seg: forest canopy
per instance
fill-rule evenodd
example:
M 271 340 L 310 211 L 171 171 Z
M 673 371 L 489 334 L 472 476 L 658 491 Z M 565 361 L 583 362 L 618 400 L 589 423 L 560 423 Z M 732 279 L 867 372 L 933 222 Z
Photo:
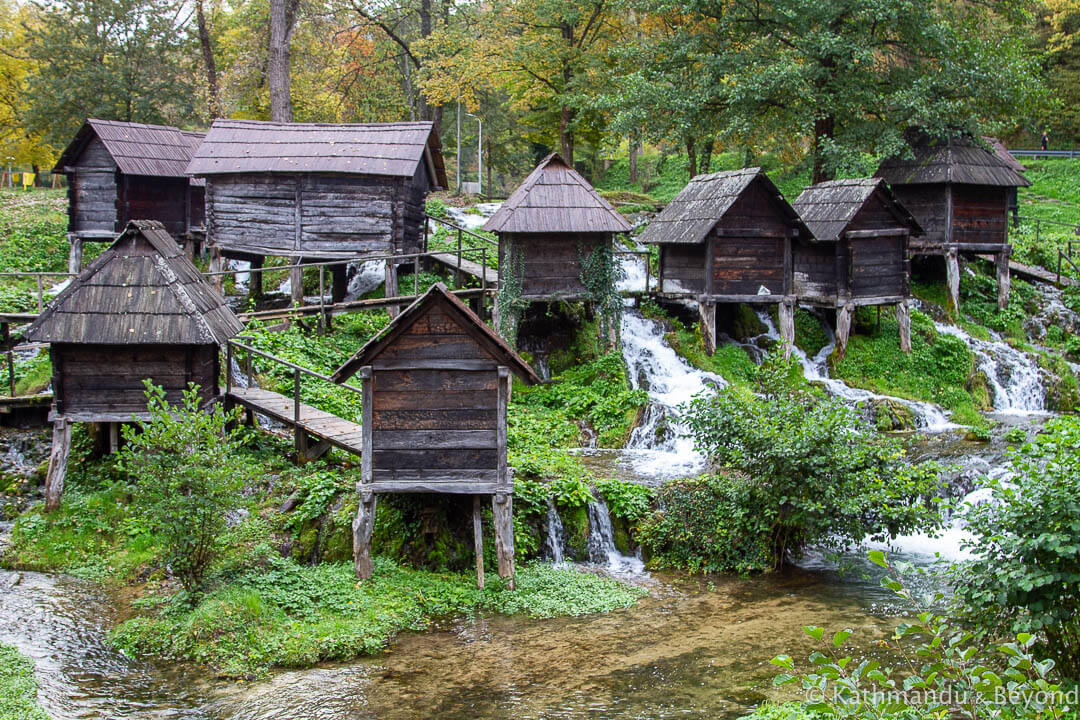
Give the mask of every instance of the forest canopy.
M 1045 129 L 1058 147 L 1072 146 L 1080 137 L 1080 47 L 1080 12 L 1075 0 L 992 0 L 988 2 L 897 0 L 367 0 L 0 0 L 0 150 L 6 163 L 47 168 L 87 116 L 203 129 L 216 117 L 346 122 L 430 119 L 439 124 L 448 156 L 457 153 L 460 131 L 462 176 L 475 171 L 481 123 L 486 186 L 505 185 L 521 177 L 541 154 L 556 149 L 591 176 L 616 158 L 630 157 L 631 174 L 643 146 L 686 157 L 686 176 L 707 170 L 714 153 L 733 152 L 751 162 L 766 155 L 790 166 L 803 164 L 818 179 L 864 170 L 877 158 L 903 149 L 903 132 L 914 124 L 936 132 L 961 130 L 996 135 L 1019 145 L 1034 145 Z

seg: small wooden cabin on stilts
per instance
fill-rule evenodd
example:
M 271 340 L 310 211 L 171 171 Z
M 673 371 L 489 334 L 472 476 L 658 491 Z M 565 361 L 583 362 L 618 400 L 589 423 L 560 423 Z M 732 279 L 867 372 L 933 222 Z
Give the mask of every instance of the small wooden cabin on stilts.
M 249 120 L 216 120 L 187 169 L 193 176 L 206 178 L 207 230 L 212 270 L 221 270 L 223 257 L 250 261 L 256 271 L 268 256 L 288 257 L 296 263 L 423 252 L 426 195 L 431 190 L 448 186 L 439 138 L 431 122 L 347 124 L 274 123 Z M 344 298 L 347 290 L 346 265 L 333 265 L 332 296 L 335 302 Z M 397 262 L 386 262 L 386 296 L 397 296 Z M 293 302 L 303 302 L 302 273 L 297 268 L 290 273 Z M 252 295 L 261 294 L 262 272 L 250 273 Z
M 910 321 L 907 300 L 910 294 L 909 238 L 921 235 L 922 229 L 912 215 L 902 206 L 883 180 L 872 178 L 823 182 L 806 188 L 793 203 L 793 207 L 812 233 L 813 239 L 796 243 L 793 249 L 794 290 L 799 302 L 836 312 L 836 349 L 841 358 L 844 354 L 856 306 L 895 305 L 902 351 L 910 352 Z
M 70 245 L 69 272 L 76 274 L 81 270 L 83 242 L 112 242 L 131 220 L 153 220 L 161 222 L 166 232 L 186 242 L 190 254 L 204 233 L 204 183 L 189 176 L 186 171 L 188 163 L 204 137 L 203 133 L 183 131 L 175 127 L 93 119 L 88 119 L 58 160 L 54 172 L 66 174 L 68 190 L 68 238 Z
M 941 256 L 945 258 L 946 276 L 950 299 L 954 309 L 959 307 L 959 255 L 991 254 L 994 258 L 998 282 L 998 305 L 1003 308 L 1007 305 L 1010 285 L 1009 262 L 1011 247 L 1008 242 L 1008 216 L 1011 198 L 1016 188 L 1032 184 L 993 151 L 980 146 L 973 138 L 957 135 L 944 140 L 935 139 L 922 132 L 911 132 L 908 137 L 914 157 L 899 156 L 885 160 L 875 174 L 886 180 L 896 195 L 924 229 L 926 235 L 911 243 L 911 256 Z
M 513 294 L 526 302 L 586 301 L 594 298 L 596 289 L 588 286 L 594 282 L 583 274 L 583 263 L 595 257 L 598 252 L 613 252 L 614 234 L 632 231 L 632 226 L 575 170 L 555 152 L 545 157 L 482 228 L 486 231 L 497 233 L 499 242 L 500 294 L 505 294 L 512 285 Z M 496 315 L 507 309 L 496 307 Z
M 164 388 L 168 402 L 177 403 L 190 382 L 198 385 L 201 398 L 208 401 L 218 395 L 219 347 L 242 329 L 242 325 L 158 221 L 132 220 L 122 234 L 48 305 L 25 333 L 30 342 L 51 343 L 53 405 L 49 417 L 54 426 L 53 448 L 46 480 L 46 510 L 55 509 L 62 493 L 73 422 L 95 423 L 99 433 L 107 428 L 111 450 L 116 448 L 119 424 L 147 416 L 144 378 Z
M 446 493 L 474 495 L 473 516 L 479 585 L 483 587 L 481 497 L 491 495 L 499 576 L 513 580 L 514 564 L 511 469 L 507 466 L 506 433 L 512 374 L 531 385 L 540 381 L 529 365 L 472 311 L 439 282 L 395 318 L 392 323 L 332 375 L 340 384 L 355 374 L 361 375 L 363 444 L 359 510 L 352 529 L 356 576 L 368 579 L 373 571 L 370 549 L 378 493 Z
M 707 353 L 713 353 L 716 342 L 716 306 L 720 303 L 774 304 L 778 305 L 780 333 L 788 350 L 794 342 L 794 316 L 795 294 L 792 282 L 792 245 L 795 240 L 812 240 L 812 234 L 761 167 L 696 176 L 653 220 L 640 237 L 641 242 L 660 246 L 659 288 L 662 295 L 698 299 Z

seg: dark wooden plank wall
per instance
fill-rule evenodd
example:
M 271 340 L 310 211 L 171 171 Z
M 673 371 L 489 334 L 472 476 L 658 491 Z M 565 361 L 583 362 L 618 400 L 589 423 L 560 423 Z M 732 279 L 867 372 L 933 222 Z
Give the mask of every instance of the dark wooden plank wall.
M 373 482 L 419 482 L 428 483 L 495 482 L 499 465 L 497 439 L 498 379 L 496 362 L 452 319 L 436 307 L 417 321 L 376 359 L 372 374 Z M 433 360 L 449 361 L 470 369 L 417 367 Z M 391 369 L 405 365 L 414 366 L 406 369 Z
M 69 222 L 68 231 L 74 233 L 112 233 L 118 231 L 117 184 L 117 166 L 101 141 L 93 136 L 82 151 L 68 175 Z
M 421 161 L 418 165 L 417 172 L 410 180 L 402 185 L 399 207 L 403 217 L 397 247 L 401 253 L 417 253 L 422 251 L 423 236 L 426 212 L 426 198 L 431 185 L 425 162 Z
M 1007 240 L 1008 205 L 1009 201 L 1008 188 L 992 186 L 952 185 L 953 227 L 953 242 L 960 244 L 1005 244 Z
M 793 243 L 793 280 L 794 292 L 799 298 L 814 299 L 834 299 L 837 294 L 837 252 L 836 243 L 828 242 L 809 243 L 805 242 Z M 846 282 L 846 266 L 842 269 L 845 282 Z
M 672 292 L 688 291 L 701 294 L 705 288 L 705 260 L 706 244 L 674 244 L 661 246 L 661 271 L 664 284 L 661 291 Z
M 946 185 L 895 185 L 891 188 L 901 203 L 916 219 L 926 233 L 918 239 L 920 243 L 945 243 L 948 222 L 948 189 Z
M 257 243 L 259 247 L 274 249 L 286 255 L 294 253 L 296 244 L 295 215 L 297 177 L 290 175 L 224 175 L 207 178 L 207 230 L 213 241 L 225 247 L 238 248 Z
M 607 233 L 546 233 L 508 234 L 501 235 L 501 241 L 512 247 L 512 255 L 518 259 L 512 262 L 515 273 L 520 266 L 521 274 L 522 297 L 539 299 L 557 296 L 580 296 L 586 294 L 587 290 L 581 280 L 581 257 L 590 255 L 602 243 L 611 243 L 611 235 Z
M 841 266 L 849 268 L 852 274 L 850 288 L 852 297 L 877 297 L 906 295 L 907 251 L 905 239 L 901 236 L 884 237 L 847 240 L 840 243 Z M 882 200 L 876 194 L 858 213 L 849 226 L 849 230 L 857 231 L 870 230 L 895 230 L 902 226 Z
M 147 219 L 160 221 L 174 238 L 182 238 L 187 232 L 187 189 L 189 185 L 187 178 L 177 178 L 123 175 L 120 180 L 121 190 L 120 227 L 126 226 L 129 220 Z
M 217 346 L 132 345 L 128 346 L 57 344 L 52 345 L 54 399 L 59 413 L 97 413 L 108 414 L 146 412 L 146 400 L 143 379 L 148 378 L 165 389 L 167 398 L 172 403 L 179 402 L 189 381 L 200 385 L 200 395 L 207 400 L 217 392 L 218 359 Z
M 785 237 L 790 237 L 792 225 L 776 202 L 759 183 L 754 182 L 733 204 L 716 228 L 717 236 L 713 239 L 712 276 L 712 295 L 755 295 L 763 285 L 773 294 L 785 294 Z
M 189 201 L 190 203 L 189 216 L 190 229 L 204 228 L 206 220 L 205 205 L 205 186 L 190 186 L 190 192 Z

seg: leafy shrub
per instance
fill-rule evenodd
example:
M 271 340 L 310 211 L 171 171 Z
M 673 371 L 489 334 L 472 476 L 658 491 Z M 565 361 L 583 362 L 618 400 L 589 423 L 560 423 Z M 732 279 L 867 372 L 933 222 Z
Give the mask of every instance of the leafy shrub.
M 949 717 L 976 720 L 1060 718 L 1065 710 L 1062 686 L 1053 679 L 1054 660 L 1038 660 L 1032 653 L 1036 637 L 1026 633 L 1015 635 L 1015 640 L 988 647 L 944 616 L 926 608 L 938 606 L 944 598 L 939 593 L 920 608 L 894 572 L 883 578 L 881 583 L 916 608 L 915 621 L 900 623 L 887 646 L 902 666 L 891 668 L 872 658 L 856 659 L 842 649 L 854 632 L 845 629 L 827 636 L 823 628 L 807 625 L 803 630 L 819 647 L 809 657 L 810 668 L 798 669 L 790 656 L 784 654 L 770 661 L 784 670 L 774 681 L 778 686 L 798 681 L 813 701 L 807 705 L 807 711 L 856 720 L 939 718 Z M 891 571 L 882 552 L 872 551 L 870 560 Z
M 241 430 L 226 427 L 239 413 L 226 413 L 219 403 L 206 413 L 201 410 L 197 386 L 192 385 L 184 394 L 182 404 L 172 408 L 166 400 L 164 390 L 146 380 L 149 419 L 122 428 L 127 444 L 121 452 L 121 463 L 132 479 L 131 489 L 135 510 L 147 528 L 161 540 L 163 559 L 188 593 L 197 594 L 203 590 L 205 572 L 222 551 L 222 535 L 226 526 L 226 514 L 237 506 L 238 492 L 254 475 L 253 468 L 239 455 Z
M 0 645 L 0 720 L 48 720 L 48 716 L 37 702 L 37 685 L 34 675 L 34 664 L 12 647 Z
M 809 544 L 836 549 L 871 535 L 877 538 L 940 525 L 940 515 L 928 502 L 941 488 L 936 464 L 909 465 L 902 446 L 864 426 L 855 411 L 836 398 L 830 398 L 791 377 L 793 364 L 774 354 L 757 370 L 756 392 L 734 385 L 692 400 L 685 417 L 698 449 L 713 462 L 744 474 L 732 477 L 730 483 L 750 484 L 752 488 L 727 487 L 732 505 L 750 501 L 755 511 L 769 517 L 766 541 L 770 566 L 777 569 Z M 762 561 L 757 552 L 761 539 L 746 540 L 746 533 L 733 531 L 720 539 L 738 541 L 734 550 L 697 550 L 703 557 L 719 551 L 722 557 L 735 558 L 739 547 L 751 548 L 745 563 L 733 562 L 731 567 L 753 567 Z M 761 531 L 761 525 L 753 525 L 750 534 Z
M 613 478 L 605 478 L 597 481 L 595 485 L 597 491 L 604 499 L 611 513 L 614 517 L 623 519 L 631 523 L 635 523 L 644 517 L 651 509 L 655 491 L 650 487 Z
M 1048 421 L 1042 433 L 1011 455 L 1012 478 L 1007 481 L 991 480 L 986 483 L 992 494 L 991 500 L 967 509 L 965 516 L 972 539 L 964 543 L 974 558 L 954 568 L 957 610 L 983 636 L 993 637 L 1020 632 L 1037 633 L 1044 639 L 1046 652 L 1070 678 L 1080 678 L 1080 520 L 1080 452 L 1080 418 L 1065 416 Z

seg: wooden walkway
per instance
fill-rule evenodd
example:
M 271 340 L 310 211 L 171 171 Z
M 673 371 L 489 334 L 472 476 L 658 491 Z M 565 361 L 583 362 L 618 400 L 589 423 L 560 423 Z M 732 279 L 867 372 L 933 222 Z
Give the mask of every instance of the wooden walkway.
M 1058 284 L 1065 286 L 1071 286 L 1079 284 L 1076 280 L 1065 275 L 1061 275 L 1059 284 L 1057 273 L 1042 268 L 1024 264 L 1011 260 L 1009 262 L 1010 272 L 1029 279 L 1033 279 L 1050 284 Z M 979 254 L 979 258 L 990 262 L 994 262 L 993 256 Z
M 498 285 L 498 272 L 489 266 L 485 268 L 481 263 L 463 258 L 460 261 L 460 271 L 479 280 L 486 280 L 486 285 L 493 288 Z M 429 256 L 432 260 L 440 263 L 454 270 L 458 270 L 458 256 L 454 253 L 447 252 L 445 253 L 434 253 Z
M 300 403 L 299 424 L 295 419 L 294 403 L 293 399 L 280 394 L 258 388 L 242 388 L 234 387 L 229 393 L 222 392 L 228 399 L 239 405 L 272 418 L 293 428 L 297 428 L 322 441 L 358 456 L 362 454 L 362 425 L 348 421 L 304 403 Z

